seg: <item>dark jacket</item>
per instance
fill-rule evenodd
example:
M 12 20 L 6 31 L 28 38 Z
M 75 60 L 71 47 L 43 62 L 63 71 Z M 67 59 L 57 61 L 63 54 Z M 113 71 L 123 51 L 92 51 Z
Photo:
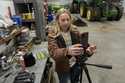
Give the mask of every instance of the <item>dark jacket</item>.
M 51 56 L 55 61 L 56 63 L 56 71 L 59 72 L 68 72 L 70 68 L 69 65 L 69 59 L 71 56 L 72 55 L 67 55 L 68 50 L 67 50 L 65 42 L 62 35 L 61 34 L 55 37 L 49 36 L 54 33 L 53 32 L 53 31 L 50 30 L 48 36 L 48 49 Z M 76 29 L 75 31 L 70 31 L 71 38 L 72 42 L 72 46 L 74 44 L 76 44 L 80 43 L 79 33 Z

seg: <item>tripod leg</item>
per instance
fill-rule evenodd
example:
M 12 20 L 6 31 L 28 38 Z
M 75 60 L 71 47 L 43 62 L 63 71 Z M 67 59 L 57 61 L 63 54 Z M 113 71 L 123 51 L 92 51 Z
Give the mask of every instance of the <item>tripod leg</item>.
M 82 83 L 83 71 L 83 67 L 81 67 L 80 79 L 80 83 Z
M 89 82 L 90 83 L 92 83 L 89 73 L 88 69 L 86 65 L 84 65 L 83 68 L 85 72 L 86 76 L 87 74 L 87 78 Z

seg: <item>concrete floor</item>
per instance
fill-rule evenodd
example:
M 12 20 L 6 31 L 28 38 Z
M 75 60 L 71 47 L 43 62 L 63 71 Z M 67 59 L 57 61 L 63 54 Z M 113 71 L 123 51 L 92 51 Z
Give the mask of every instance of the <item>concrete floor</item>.
M 112 65 L 113 69 L 111 70 L 104 69 L 95 67 L 89 66 L 88 67 L 92 81 L 92 83 L 125 83 L 125 60 L 125 43 L 124 45 L 125 39 L 125 16 L 119 21 L 111 21 L 93 22 L 89 22 L 84 19 L 83 20 L 89 25 L 86 27 L 81 27 L 78 29 L 82 32 L 87 31 L 89 32 L 89 39 L 90 43 L 93 43 L 97 45 L 97 52 L 86 62 L 90 63 L 103 64 Z M 87 78 L 86 80 L 85 74 L 83 78 L 83 83 L 88 83 Z
M 78 29 L 82 32 L 87 31 L 89 32 L 89 42 L 95 44 L 96 44 L 97 48 L 97 52 L 91 57 L 89 58 L 87 62 L 90 63 L 101 64 L 112 65 L 113 69 L 111 70 L 101 68 L 90 66 L 88 66 L 88 70 L 89 70 L 92 81 L 92 83 L 125 83 L 125 50 L 125 43 L 124 45 L 125 39 L 125 16 L 123 16 L 123 18 L 119 21 L 109 21 L 93 22 L 89 22 L 84 19 L 83 19 L 87 24 L 89 26 L 81 27 Z M 83 83 L 88 83 L 87 79 L 85 75 L 83 75 Z M 46 41 L 46 43 L 42 43 L 42 46 L 43 44 L 46 48 L 47 43 Z

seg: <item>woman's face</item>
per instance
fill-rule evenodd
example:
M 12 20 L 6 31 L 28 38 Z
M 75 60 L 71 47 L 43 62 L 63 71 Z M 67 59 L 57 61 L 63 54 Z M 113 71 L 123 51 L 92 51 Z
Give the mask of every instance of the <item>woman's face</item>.
M 69 27 L 71 22 L 71 18 L 70 17 L 67 13 L 64 13 L 60 15 L 58 20 L 61 30 L 66 31 L 67 31 Z

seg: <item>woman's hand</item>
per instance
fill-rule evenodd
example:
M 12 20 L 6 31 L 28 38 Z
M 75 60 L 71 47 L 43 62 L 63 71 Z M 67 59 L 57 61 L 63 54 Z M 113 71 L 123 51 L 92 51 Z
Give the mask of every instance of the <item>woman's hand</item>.
M 96 52 L 96 45 L 90 45 L 86 50 L 87 53 L 91 55 Z
M 82 53 L 84 52 L 84 51 L 81 44 L 77 44 L 70 46 L 68 49 L 68 55 L 74 56 L 78 56 Z

